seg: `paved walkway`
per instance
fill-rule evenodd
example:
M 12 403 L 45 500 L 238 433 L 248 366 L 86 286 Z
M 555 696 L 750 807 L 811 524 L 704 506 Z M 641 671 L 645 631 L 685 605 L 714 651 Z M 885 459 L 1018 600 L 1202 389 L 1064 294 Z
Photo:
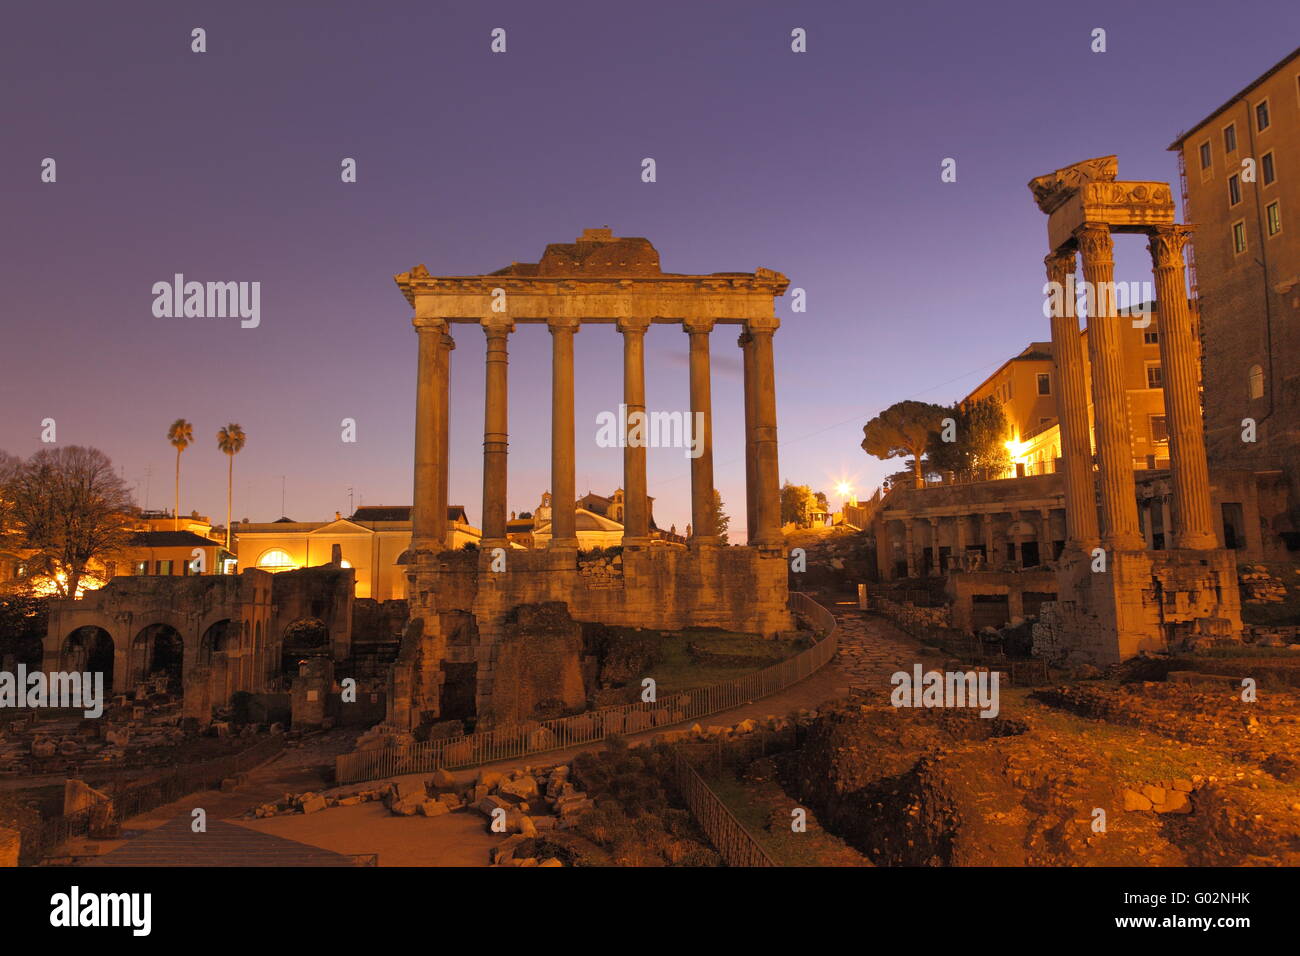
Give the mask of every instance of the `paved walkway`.
M 349 861 L 347 854 L 378 853 L 380 866 L 487 866 L 490 850 L 500 839 L 486 832 L 478 815 L 460 813 L 431 818 L 393 816 L 377 802 L 327 810 L 311 815 L 291 814 L 258 820 L 233 819 L 260 803 L 280 800 L 284 793 L 321 789 L 326 783 L 310 755 L 289 753 L 250 773 L 247 783 L 231 792 L 205 791 L 127 821 L 123 827 L 134 830 L 154 828 L 159 837 L 146 843 L 147 834 L 99 845 L 114 847 L 102 860 L 135 860 L 140 856 L 185 855 L 187 865 L 227 865 L 204 862 L 215 851 L 222 860 L 244 852 L 249 860 L 281 856 L 268 865 L 341 865 L 307 862 L 311 850 Z M 833 661 L 800 683 L 768 697 L 698 720 L 702 725 L 733 725 L 742 720 L 815 708 L 848 695 L 851 686 L 875 687 L 887 695 L 890 674 L 922 660 L 918 642 L 883 618 L 823 597 L 818 600 L 837 617 L 839 649 Z M 525 765 L 542 766 L 569 762 L 581 752 L 603 748 L 603 742 L 597 742 L 452 772 L 459 781 L 474 780 L 482 770 L 506 770 Z M 210 838 L 219 825 L 222 841 L 188 839 L 190 809 L 201 806 L 208 812 Z M 241 831 L 280 840 L 276 845 L 251 843 L 228 831 Z M 646 741 L 665 730 L 689 726 L 693 721 L 629 736 L 631 741 Z M 324 743 L 317 757 L 324 761 L 336 747 Z M 409 779 L 426 779 L 428 773 L 409 775 Z
M 86 864 L 91 866 L 236 867 L 261 866 L 290 867 L 330 867 L 355 865 L 350 857 L 315 846 L 256 831 L 226 822 L 209 820 L 205 832 L 193 832 L 190 815 L 185 814 L 127 840 L 117 849 Z

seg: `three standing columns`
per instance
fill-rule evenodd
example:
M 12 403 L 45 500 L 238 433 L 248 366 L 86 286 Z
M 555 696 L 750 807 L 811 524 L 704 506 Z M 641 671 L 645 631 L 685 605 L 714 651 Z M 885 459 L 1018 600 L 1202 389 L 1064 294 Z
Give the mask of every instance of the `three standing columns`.
M 578 319 L 550 319 L 548 326 L 552 339 L 552 451 L 551 474 L 552 537 L 549 545 L 550 549 L 577 549 L 579 544 L 576 532 L 575 426 L 574 417 L 574 337 L 580 326 Z
M 1185 280 L 1184 247 L 1193 230 L 1185 225 L 1158 226 L 1152 231 L 1148 248 L 1152 257 L 1159 316 L 1159 341 L 1173 489 L 1176 508 L 1172 547 L 1202 550 L 1218 547 L 1212 519 L 1207 460 L 1201 421 L 1197 346 L 1194 338 Z
M 700 454 L 691 460 L 693 534 L 690 543 L 693 548 L 711 547 L 719 543 L 716 520 L 713 462 L 710 365 L 710 333 L 714 324 L 712 319 L 686 319 L 682 325 L 689 337 L 689 383 L 691 418 L 690 436 L 699 443 Z
M 454 345 L 444 320 L 416 320 L 418 347 L 418 366 L 414 469 L 414 497 L 412 513 L 412 551 L 438 551 L 448 546 L 447 535 L 449 354 Z
M 644 337 L 650 323 L 648 319 L 636 318 L 619 318 L 616 329 L 623 335 L 624 353 L 624 405 L 627 418 L 624 453 L 624 547 L 647 547 L 650 539 L 647 492 L 645 401 Z
M 480 320 L 487 339 L 483 479 L 483 523 L 481 545 L 485 548 L 506 547 L 508 420 L 507 390 L 508 370 L 507 336 L 513 329 L 513 321 L 503 317 L 493 317 Z
M 1126 382 L 1124 376 L 1121 333 L 1114 294 L 1114 269 L 1113 246 L 1109 225 L 1087 222 L 1074 232 L 1081 252 L 1084 277 L 1090 291 L 1087 323 L 1102 510 L 1102 544 L 1109 550 L 1129 551 L 1142 550 L 1144 543 L 1138 522 Z
M 1048 279 L 1063 292 L 1052 300 L 1057 303 L 1051 317 L 1051 334 L 1058 392 L 1058 416 L 1061 439 L 1062 468 L 1064 472 L 1067 547 L 1090 552 L 1097 545 L 1099 538 L 1092 465 L 1091 431 L 1088 419 L 1088 399 L 1078 321 L 1074 308 L 1075 299 L 1073 278 L 1076 270 L 1076 252 L 1072 247 L 1045 257 Z

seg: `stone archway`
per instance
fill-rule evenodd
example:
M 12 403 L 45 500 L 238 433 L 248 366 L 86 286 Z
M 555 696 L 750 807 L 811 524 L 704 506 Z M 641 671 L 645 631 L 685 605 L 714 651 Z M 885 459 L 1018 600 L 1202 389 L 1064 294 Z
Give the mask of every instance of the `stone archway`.
M 285 629 L 282 636 L 281 649 L 280 676 L 288 682 L 298 675 L 301 664 L 311 657 L 330 656 L 330 634 L 328 626 L 321 619 L 313 617 L 304 617 L 291 622 Z
M 160 622 L 149 625 L 139 630 L 132 642 L 130 657 L 130 676 L 133 684 L 141 683 L 153 675 L 165 673 L 168 679 L 167 690 L 174 694 L 181 694 L 183 686 L 184 639 L 181 633 L 172 625 Z
M 104 628 L 94 625 L 86 625 L 75 629 L 69 633 L 60 650 L 60 670 L 67 672 L 103 672 L 105 693 L 111 693 L 114 689 L 116 646 L 111 634 Z

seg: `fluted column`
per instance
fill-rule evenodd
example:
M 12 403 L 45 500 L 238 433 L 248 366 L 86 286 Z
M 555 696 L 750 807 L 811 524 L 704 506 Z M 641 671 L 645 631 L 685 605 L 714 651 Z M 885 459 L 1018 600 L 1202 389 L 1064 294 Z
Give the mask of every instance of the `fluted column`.
M 780 325 L 777 318 L 747 321 L 747 330 L 753 342 L 754 444 L 756 495 L 756 543 L 761 547 L 779 549 L 783 547 L 780 511 L 780 492 L 773 345 L 773 334 Z
M 649 544 L 649 522 L 647 492 L 646 457 L 647 424 L 645 414 L 644 338 L 649 325 L 649 319 L 624 317 L 618 320 L 617 327 L 624 339 L 624 404 L 627 417 L 627 433 L 624 450 L 624 534 L 623 543 L 625 547 L 643 547 Z
M 715 321 L 709 319 L 687 319 L 682 325 L 689 338 L 689 368 L 691 423 L 690 437 L 699 442 L 700 454 L 691 461 L 693 535 L 690 543 L 693 548 L 707 547 L 719 544 L 714 503 L 714 480 L 712 432 L 710 363 L 710 333 Z
M 1090 223 L 1078 228 L 1076 234 L 1080 249 L 1085 280 L 1089 285 L 1088 333 L 1097 452 L 1102 504 L 1102 542 L 1110 550 L 1142 550 L 1143 542 L 1138 523 L 1126 385 L 1123 373 L 1121 328 L 1113 293 L 1114 273 L 1113 247 L 1109 226 Z
M 737 343 L 742 350 L 743 374 L 745 461 L 746 485 L 746 544 L 754 547 L 757 537 L 757 515 L 756 466 L 754 438 L 755 405 L 754 394 L 755 372 L 753 358 L 753 338 L 746 332 L 742 332 Z
M 1050 321 L 1056 377 L 1058 418 L 1061 441 L 1061 467 L 1064 473 L 1067 548 L 1091 551 L 1099 541 L 1092 461 L 1091 436 L 1088 417 L 1088 401 L 1082 345 L 1075 305 L 1075 288 L 1076 252 L 1072 248 L 1046 256 L 1047 276 L 1064 292 L 1053 299 L 1057 304 Z
M 444 334 L 440 337 L 437 364 L 437 377 L 441 391 L 439 406 L 440 421 L 438 426 L 439 458 L 437 491 L 434 509 L 434 521 L 437 529 L 436 534 L 440 547 L 450 550 L 454 548 L 451 526 L 448 516 L 449 492 L 449 413 L 450 353 L 456 346 L 450 334 Z
M 483 523 L 481 544 L 485 547 L 502 547 L 506 546 L 508 422 L 507 376 L 508 362 L 507 337 L 513 329 L 513 322 L 508 318 L 495 316 L 480 320 L 486 336 L 485 408 L 483 482 Z
M 551 319 L 547 324 L 552 337 L 552 460 L 551 464 L 552 516 L 552 535 L 549 547 L 553 549 L 576 549 L 578 545 L 575 520 L 576 507 L 574 393 L 574 336 L 579 330 L 578 319 Z
M 415 434 L 411 552 L 436 551 L 442 548 L 442 526 L 439 522 L 438 501 L 439 487 L 445 465 L 444 445 L 441 434 L 447 392 L 444 383 L 447 365 L 440 357 L 444 350 L 442 343 L 447 328 L 444 320 L 416 318 L 415 323 L 418 340 L 417 399 Z M 446 511 L 441 512 L 444 523 Z
M 1184 247 L 1193 229 L 1185 225 L 1157 226 L 1152 232 L 1148 248 L 1152 257 L 1158 308 L 1158 336 L 1176 518 L 1172 547 L 1192 549 L 1212 549 L 1218 546 L 1212 515 L 1206 454 L 1199 394 L 1199 356 L 1193 333 L 1185 279 Z

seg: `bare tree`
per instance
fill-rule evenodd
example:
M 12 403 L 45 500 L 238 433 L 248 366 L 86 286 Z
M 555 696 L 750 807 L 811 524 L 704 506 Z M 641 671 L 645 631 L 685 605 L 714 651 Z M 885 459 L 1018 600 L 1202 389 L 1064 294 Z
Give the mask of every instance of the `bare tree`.
M 31 563 L 51 577 L 60 595 L 75 596 L 91 562 L 104 562 L 117 556 L 126 544 L 133 501 L 122 479 L 114 472 L 110 459 L 100 450 L 76 445 L 40 451 L 16 468 L 0 495 L 9 501 L 13 531 L 20 547 L 34 551 Z

